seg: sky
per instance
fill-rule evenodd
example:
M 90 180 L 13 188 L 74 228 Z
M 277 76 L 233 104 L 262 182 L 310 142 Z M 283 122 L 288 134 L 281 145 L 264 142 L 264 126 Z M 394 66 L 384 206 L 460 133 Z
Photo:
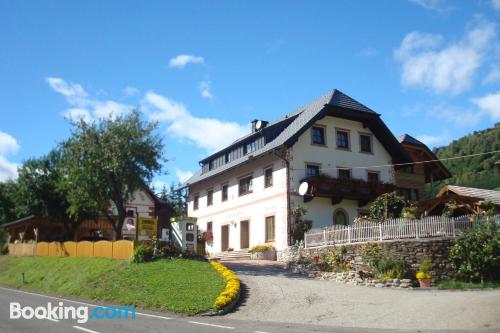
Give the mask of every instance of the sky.
M 29 158 L 42 156 L 71 134 L 71 120 L 97 121 L 104 117 L 123 115 L 135 108 L 140 110 L 145 120 L 158 121 L 164 139 L 166 163 L 163 172 L 155 177 L 154 186 L 157 191 L 165 184 L 183 181 L 199 168 L 198 161 L 250 131 L 250 123 L 252 119 L 274 120 L 336 88 L 378 112 L 395 135 L 407 133 L 436 148 L 473 131 L 493 126 L 500 118 L 500 0 L 487 0 L 271 1 L 0 1 L 0 181 L 15 178 L 17 166 Z

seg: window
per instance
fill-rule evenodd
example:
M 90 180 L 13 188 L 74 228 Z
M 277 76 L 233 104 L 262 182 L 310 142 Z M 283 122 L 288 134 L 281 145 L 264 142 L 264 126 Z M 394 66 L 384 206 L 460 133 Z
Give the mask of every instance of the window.
M 406 173 L 413 174 L 415 173 L 414 166 L 415 165 L 409 165 L 411 166 L 406 166 L 401 169 L 401 172 Z
M 338 130 L 337 128 L 336 133 L 336 140 L 337 148 L 342 149 L 350 149 L 349 135 L 349 131 L 345 130 Z
M 320 171 L 320 169 L 319 165 L 312 165 L 308 164 L 307 166 L 306 164 L 306 177 L 310 177 L 319 175 Z
M 211 189 L 207 191 L 207 206 L 211 206 L 213 203 L 213 189 Z
M 273 242 L 275 239 L 275 218 L 274 216 L 270 216 L 265 218 L 265 227 L 266 225 L 265 234 L 265 242 Z
M 252 152 L 256 150 L 256 145 L 255 141 L 250 143 L 249 143 L 244 146 L 244 153 L 245 155 Z
M 419 199 L 419 193 L 418 189 L 402 188 L 398 189 L 398 191 L 399 195 L 404 197 L 406 200 L 413 201 L 418 201 Z
M 347 180 L 351 179 L 351 170 L 349 169 L 338 169 L 338 178 L 342 180 Z
M 338 208 L 340 209 L 335 210 L 334 215 L 334 225 L 348 225 L 348 217 L 347 213 L 344 209 Z
M 186 223 L 186 231 L 194 231 L 194 223 Z
M 229 163 L 231 160 L 231 153 L 226 153 L 225 156 L 225 163 Z
M 227 201 L 228 199 L 228 184 L 224 184 L 223 186 L 222 184 L 222 191 L 221 189 L 222 195 L 222 201 Z
M 253 176 L 248 176 L 239 180 L 239 194 L 240 196 L 252 193 L 253 189 Z
M 186 241 L 192 242 L 193 240 L 194 242 L 194 234 L 192 233 L 187 233 L 186 236 Z
M 127 217 L 134 217 L 135 215 L 135 211 L 133 210 L 127 210 Z
M 213 160 L 209 161 L 208 166 L 209 171 L 212 170 L 213 170 L 213 161 L 211 161 Z
M 325 134 L 325 128 L 323 127 L 317 126 L 313 126 L 311 130 L 312 142 L 312 144 L 319 145 L 326 145 Z
M 207 232 L 212 232 L 213 226 L 213 222 L 207 222 Z
M 267 188 L 273 186 L 273 168 L 266 168 L 264 172 L 264 182 L 265 188 Z
M 372 153 L 372 140 L 371 135 L 364 134 L 360 134 L 360 151 L 364 153 Z
M 193 201 L 193 210 L 197 210 L 199 207 L 199 195 L 195 195 Z
M 374 172 L 368 171 L 367 174 L 367 178 L 368 182 L 379 182 L 379 174 L 378 172 Z

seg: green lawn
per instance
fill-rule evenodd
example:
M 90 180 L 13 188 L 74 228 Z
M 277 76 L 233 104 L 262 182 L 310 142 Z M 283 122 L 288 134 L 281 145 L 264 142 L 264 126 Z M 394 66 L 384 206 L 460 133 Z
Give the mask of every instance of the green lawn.
M 496 289 L 500 288 L 500 281 L 487 281 L 482 284 L 479 282 L 468 282 L 456 280 L 445 280 L 438 282 L 437 287 L 440 289 L 453 289 L 460 290 L 483 289 Z
M 223 291 L 225 284 L 223 279 L 208 262 L 184 259 L 164 259 L 147 263 L 131 264 L 126 261 L 101 258 L 85 258 L 17 257 L 0 256 L 0 284 L 7 286 L 44 292 L 64 296 L 74 296 L 87 299 L 112 302 L 124 305 L 136 305 L 140 307 L 189 314 L 199 313 L 211 309 L 217 296 Z M 25 284 L 22 283 L 21 272 L 25 273 Z

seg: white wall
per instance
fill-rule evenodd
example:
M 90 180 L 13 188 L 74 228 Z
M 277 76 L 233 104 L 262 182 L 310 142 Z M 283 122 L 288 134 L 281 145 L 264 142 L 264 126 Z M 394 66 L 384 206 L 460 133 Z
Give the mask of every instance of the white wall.
M 198 219 L 197 224 L 201 232 L 206 231 L 207 222 L 212 222 L 214 239 L 212 245 L 208 244 L 206 249 L 210 253 L 221 252 L 221 226 L 229 223 L 229 246 L 236 250 L 240 250 L 240 222 L 249 219 L 250 247 L 265 243 L 265 217 L 275 215 L 275 248 L 280 249 L 287 247 L 287 237 L 286 222 L 287 216 L 286 193 L 286 169 L 283 161 L 270 154 L 254 160 L 236 169 L 190 187 L 189 192 L 188 215 Z M 253 173 L 253 192 L 239 197 L 239 178 Z M 273 187 L 264 188 L 264 169 L 273 166 Z M 214 189 L 213 205 L 207 207 L 207 191 L 210 187 Z M 222 202 L 221 188 L 224 183 L 229 184 L 227 201 Z M 198 210 L 193 210 L 193 197 L 199 193 L 199 206 Z
M 368 128 L 363 128 L 362 123 L 334 117 L 327 116 L 315 123 L 326 127 L 326 147 L 311 145 L 311 129 L 306 130 L 299 138 L 296 144 L 292 147 L 291 154 L 292 158 L 291 165 L 291 191 L 296 193 L 302 179 L 306 177 L 305 169 L 307 162 L 320 164 L 320 173 L 326 174 L 337 177 L 337 167 L 352 167 L 351 173 L 353 178 L 367 180 L 367 170 L 352 168 L 358 166 L 371 166 L 391 164 L 391 156 Z M 348 212 L 350 224 L 358 215 L 358 211 L 367 209 L 364 207 L 358 207 L 357 201 L 345 200 L 336 205 L 332 205 L 329 198 L 316 198 L 305 204 L 301 196 L 292 196 L 292 207 L 299 205 L 305 207 L 308 211 L 305 218 L 313 221 L 313 228 L 333 225 L 333 212 L 338 208 L 343 208 Z M 335 128 L 350 129 L 350 151 L 336 149 L 336 141 Z M 373 154 L 360 152 L 359 133 L 367 133 L 372 134 L 372 146 Z M 383 168 L 371 168 L 370 171 L 379 171 L 379 180 L 389 183 L 394 183 L 394 173 L 392 168 L 385 167 Z
M 155 212 L 155 203 L 148 193 L 143 190 L 136 190 L 133 194 L 131 199 L 125 204 L 126 209 L 132 209 L 137 211 L 138 216 L 149 217 L 151 212 L 153 215 Z M 111 208 L 112 214 L 117 215 L 117 211 L 115 205 L 111 202 Z

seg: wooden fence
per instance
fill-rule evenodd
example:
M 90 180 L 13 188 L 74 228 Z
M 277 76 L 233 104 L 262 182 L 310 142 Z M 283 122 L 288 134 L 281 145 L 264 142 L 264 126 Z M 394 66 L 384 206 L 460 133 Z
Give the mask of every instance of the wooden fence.
M 18 243 L 11 243 L 8 245 L 9 255 L 20 256 L 39 256 L 62 257 L 102 257 L 116 259 L 128 259 L 132 254 L 134 246 L 134 242 L 127 240 L 120 240 L 115 242 L 105 241 L 92 242 L 88 241 L 72 242 L 58 242 Z
M 355 225 L 343 226 L 335 225 L 320 229 L 312 229 L 304 234 L 304 247 L 314 247 L 338 244 L 404 239 L 414 239 L 434 237 L 455 237 L 460 236 L 463 230 L 470 228 L 473 224 L 485 222 L 486 218 L 479 219 L 474 216 L 463 216 L 455 218 L 447 218 L 439 216 L 431 216 L 416 220 L 392 219 L 379 223 L 369 221 L 356 223 Z M 500 220 L 500 215 L 489 218 L 499 222 Z

